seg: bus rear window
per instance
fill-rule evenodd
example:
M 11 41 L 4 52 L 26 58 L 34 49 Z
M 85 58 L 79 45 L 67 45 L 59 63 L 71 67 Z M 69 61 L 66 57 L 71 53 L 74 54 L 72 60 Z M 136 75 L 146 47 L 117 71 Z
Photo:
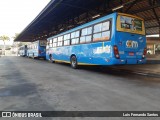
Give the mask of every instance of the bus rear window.
M 144 21 L 141 19 L 136 17 L 132 17 L 128 16 L 118 15 L 117 22 L 117 30 L 119 31 L 128 32 L 140 34 L 144 34 L 145 33 L 144 30 L 145 32 L 144 27 Z
M 47 41 L 43 40 L 41 41 L 40 42 L 40 46 L 46 46 L 47 45 Z

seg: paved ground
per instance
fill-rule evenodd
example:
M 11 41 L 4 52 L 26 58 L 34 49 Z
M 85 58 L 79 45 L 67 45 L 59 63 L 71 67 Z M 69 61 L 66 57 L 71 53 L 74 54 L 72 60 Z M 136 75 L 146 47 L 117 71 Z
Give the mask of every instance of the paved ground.
M 160 63 L 158 64 L 146 64 L 132 65 L 127 65 L 113 66 L 109 68 L 120 71 L 125 71 L 127 73 L 132 73 L 142 75 L 150 76 L 155 77 L 159 77 L 160 79 Z
M 109 68 L 104 70 L 97 68 L 88 67 L 84 67 L 78 70 L 71 69 L 69 65 L 61 64 L 52 64 L 46 61 L 42 60 L 35 60 L 27 58 L 19 57 L 1 57 L 0 60 L 0 110 L 3 111 L 27 111 L 31 110 L 46 111 L 62 110 L 73 111 L 92 111 L 90 110 L 99 111 L 155 111 L 160 110 L 160 78 L 157 78 L 145 76 L 140 76 L 133 74 L 127 74 L 122 71 L 113 71 Z M 109 118 L 47 118 L 45 119 L 50 120 L 54 119 L 58 120 L 60 119 L 67 120 L 77 120 L 81 119 L 86 120 L 108 120 Z M 109 120 L 128 120 L 128 118 L 111 118 Z M 148 119 L 144 118 L 144 120 L 154 120 L 157 118 L 153 118 Z M 139 120 L 138 118 L 134 118 L 134 120 Z M 40 118 L 37 120 L 41 120 Z M 156 119 L 159 120 L 159 118 Z

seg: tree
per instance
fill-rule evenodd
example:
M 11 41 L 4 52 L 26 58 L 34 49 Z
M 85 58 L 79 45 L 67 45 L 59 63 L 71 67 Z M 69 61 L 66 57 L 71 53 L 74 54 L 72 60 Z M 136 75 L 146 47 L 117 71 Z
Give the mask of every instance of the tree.
M 14 39 L 14 45 L 17 47 L 21 47 L 19 46 L 25 45 L 28 43 L 26 42 L 15 42 L 15 40 L 19 35 L 19 33 L 15 33 L 15 36 L 11 37 Z
M 19 33 L 15 33 L 15 36 L 11 37 L 15 40 L 19 35 Z
M 2 35 L 1 37 L 0 35 L 0 40 L 2 40 L 4 44 L 3 48 L 4 54 L 5 56 L 5 49 L 6 45 L 5 47 L 5 42 L 10 40 L 10 38 L 6 35 Z

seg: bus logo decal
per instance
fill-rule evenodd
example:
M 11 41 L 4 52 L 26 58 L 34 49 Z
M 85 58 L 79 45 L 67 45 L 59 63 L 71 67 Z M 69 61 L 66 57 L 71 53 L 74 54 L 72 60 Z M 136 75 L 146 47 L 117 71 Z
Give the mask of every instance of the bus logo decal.
M 137 41 L 127 40 L 126 42 L 126 46 L 129 48 L 138 48 L 138 42 Z
M 98 47 L 92 51 L 94 52 L 92 53 L 96 54 L 107 53 L 111 53 L 111 46 L 109 45 L 104 46 L 106 47 Z
M 111 46 L 110 45 L 106 45 L 105 50 L 106 53 L 110 53 L 111 51 Z

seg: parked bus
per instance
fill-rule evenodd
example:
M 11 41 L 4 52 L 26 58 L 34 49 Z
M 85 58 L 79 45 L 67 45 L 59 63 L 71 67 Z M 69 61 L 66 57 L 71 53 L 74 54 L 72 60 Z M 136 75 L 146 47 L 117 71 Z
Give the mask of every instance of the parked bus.
M 59 62 L 63 62 L 70 63 L 72 68 L 77 68 L 78 65 L 108 65 L 131 64 L 144 64 L 146 61 L 146 41 L 144 21 L 142 18 L 135 16 L 127 14 L 121 13 L 113 13 L 103 17 L 85 24 L 62 33 L 51 37 L 47 39 L 47 46 L 46 59 L 55 62 L 55 61 Z
M 44 40 L 40 40 L 36 41 L 28 45 L 27 55 L 28 57 L 37 58 L 44 58 L 45 60 L 46 56 L 46 42 L 48 41 Z
M 19 47 L 18 52 L 19 55 L 24 57 L 27 56 L 27 45 L 22 45 L 24 46 Z

